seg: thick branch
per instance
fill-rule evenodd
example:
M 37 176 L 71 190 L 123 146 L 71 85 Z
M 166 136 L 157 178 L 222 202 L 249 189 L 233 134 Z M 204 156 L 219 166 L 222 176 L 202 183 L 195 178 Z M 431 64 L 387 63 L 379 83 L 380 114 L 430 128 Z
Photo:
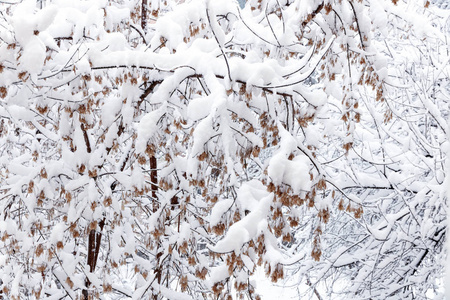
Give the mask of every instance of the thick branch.
M 91 153 L 92 150 L 91 147 L 88 135 L 87 136 L 87 132 L 83 123 L 81 125 L 81 130 L 82 130 L 85 142 L 87 151 L 89 153 Z
M 142 0 L 141 9 L 141 26 L 144 31 L 146 27 L 147 17 L 147 0 Z M 144 40 L 145 42 L 145 39 Z

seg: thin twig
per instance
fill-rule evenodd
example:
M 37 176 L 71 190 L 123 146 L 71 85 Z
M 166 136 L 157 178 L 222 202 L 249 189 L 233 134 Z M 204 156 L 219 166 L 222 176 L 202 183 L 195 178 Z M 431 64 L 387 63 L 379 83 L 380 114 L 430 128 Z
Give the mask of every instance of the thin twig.
M 226 56 L 218 39 L 214 30 L 211 22 L 209 13 L 209 9 L 206 9 L 206 13 L 211 30 L 218 45 L 221 51 L 223 56 L 226 63 L 228 73 L 229 81 L 231 82 L 232 80 L 231 75 L 230 68 L 227 57 Z

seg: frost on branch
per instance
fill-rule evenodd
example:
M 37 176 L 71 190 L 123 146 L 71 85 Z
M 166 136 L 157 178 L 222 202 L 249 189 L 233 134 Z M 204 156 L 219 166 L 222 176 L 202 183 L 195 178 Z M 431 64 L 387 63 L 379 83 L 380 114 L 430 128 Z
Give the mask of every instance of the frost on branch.
M 448 139 L 448 88 L 448 55 L 441 23 L 444 13 L 433 8 L 408 6 L 400 1 L 301 1 L 251 0 L 242 11 L 234 1 L 74 1 L 70 2 L 25 0 L 17 4 L 0 3 L 0 147 L 1 151 L 0 288 L 8 298 L 120 298 L 185 299 L 246 297 L 259 299 L 253 277 L 259 266 L 273 282 L 295 273 L 308 295 L 347 293 L 350 298 L 417 298 L 436 290 L 441 275 L 446 221 L 443 191 Z M 420 20 L 423 27 L 409 25 Z

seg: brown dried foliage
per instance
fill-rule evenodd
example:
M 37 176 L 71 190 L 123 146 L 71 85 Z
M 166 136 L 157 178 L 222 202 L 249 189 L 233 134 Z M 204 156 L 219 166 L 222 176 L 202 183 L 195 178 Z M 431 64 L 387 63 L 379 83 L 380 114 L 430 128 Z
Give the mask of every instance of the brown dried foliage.
M 74 285 L 73 281 L 68 277 L 67 276 L 66 282 L 69 286 L 72 290 L 74 286 Z
M 56 247 L 57 245 L 57 249 L 60 250 L 64 248 L 63 242 L 62 241 L 58 241 Z
M 44 250 L 44 248 L 42 244 L 39 244 L 36 248 L 35 253 L 37 257 L 41 256 L 43 254 Z
M 320 239 L 318 235 L 317 234 L 314 238 L 313 243 L 313 248 L 311 252 L 311 254 L 312 258 L 316 261 L 319 261 L 322 253 L 320 245 Z
M 7 91 L 6 87 L 2 86 L 0 88 L 0 98 L 4 99 L 7 95 Z
M 206 276 L 208 272 L 206 268 L 204 266 L 201 270 L 197 269 L 196 270 L 195 276 L 200 279 L 203 280 L 207 279 L 206 278 Z
M 103 202 L 104 206 L 107 207 L 111 206 L 112 202 L 112 198 L 109 196 L 105 198 Z
M 182 276 L 180 280 L 180 283 L 181 289 L 183 292 L 187 290 L 188 286 L 188 281 L 187 276 Z
M 275 283 L 280 279 L 282 279 L 284 278 L 284 274 L 283 267 L 281 264 L 277 264 L 275 268 L 271 274 L 270 277 L 271 277 L 271 281 Z
M 33 191 L 34 186 L 34 182 L 32 181 L 30 181 L 28 185 L 28 187 L 27 192 L 31 194 Z

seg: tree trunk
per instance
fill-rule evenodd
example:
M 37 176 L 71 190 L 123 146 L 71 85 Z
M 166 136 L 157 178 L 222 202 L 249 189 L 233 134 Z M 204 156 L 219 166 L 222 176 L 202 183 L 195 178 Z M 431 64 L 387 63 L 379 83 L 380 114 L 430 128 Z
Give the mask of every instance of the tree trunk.
M 101 233 L 105 224 L 105 219 L 100 221 L 99 226 L 100 229 L 97 233 L 95 230 L 91 230 L 89 234 L 88 241 L 88 252 L 87 263 L 89 267 L 89 272 L 92 273 L 94 272 L 96 265 L 100 248 L 102 233 Z M 82 294 L 82 300 L 89 300 L 89 292 L 88 290 L 91 284 L 90 280 L 86 276 L 85 283 L 86 289 L 83 289 Z

